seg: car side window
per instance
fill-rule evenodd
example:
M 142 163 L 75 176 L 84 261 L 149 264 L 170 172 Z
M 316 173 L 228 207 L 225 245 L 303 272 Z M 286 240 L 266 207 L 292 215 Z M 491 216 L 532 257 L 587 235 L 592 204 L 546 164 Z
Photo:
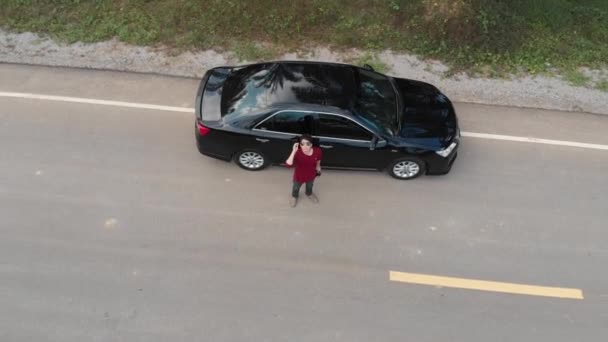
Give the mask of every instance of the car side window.
M 372 140 L 372 134 L 350 119 L 337 115 L 323 114 L 319 114 L 319 135 L 324 137 L 368 141 Z
M 301 134 L 312 134 L 312 130 L 314 123 L 314 118 L 312 114 L 308 113 L 292 111 L 284 111 L 276 114 L 256 127 L 257 129 L 285 133 L 300 135 Z

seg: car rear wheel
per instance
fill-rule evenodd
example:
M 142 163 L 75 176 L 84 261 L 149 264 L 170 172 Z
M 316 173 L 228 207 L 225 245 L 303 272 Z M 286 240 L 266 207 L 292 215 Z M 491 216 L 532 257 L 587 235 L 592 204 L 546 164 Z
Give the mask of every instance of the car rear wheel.
M 425 165 L 423 161 L 417 158 L 402 158 L 404 159 L 399 159 L 393 162 L 389 168 L 388 171 L 391 176 L 397 179 L 403 180 L 407 180 L 415 178 L 419 176 L 425 172 Z
M 256 171 L 264 169 L 267 165 L 267 161 L 263 154 L 257 151 L 253 150 L 245 150 L 236 154 L 234 159 L 237 164 L 242 168 L 246 170 L 252 171 Z

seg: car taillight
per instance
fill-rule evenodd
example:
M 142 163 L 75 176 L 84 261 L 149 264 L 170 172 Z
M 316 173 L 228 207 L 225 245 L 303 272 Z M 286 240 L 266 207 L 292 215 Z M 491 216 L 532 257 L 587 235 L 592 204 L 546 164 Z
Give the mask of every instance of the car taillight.
M 199 122 L 197 120 L 197 128 L 200 136 L 204 136 L 208 134 L 211 130 L 211 129 L 203 125 Z

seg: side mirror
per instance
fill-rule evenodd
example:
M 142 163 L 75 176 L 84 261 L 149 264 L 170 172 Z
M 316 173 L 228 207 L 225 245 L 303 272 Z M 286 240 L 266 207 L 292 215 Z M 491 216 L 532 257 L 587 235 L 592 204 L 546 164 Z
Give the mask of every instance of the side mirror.
M 375 149 L 377 145 L 379 140 L 377 136 L 374 136 L 370 142 L 370 150 L 375 150 Z
M 372 66 L 368 64 L 364 64 L 363 67 L 369 70 L 374 71 L 375 71 L 373 67 Z

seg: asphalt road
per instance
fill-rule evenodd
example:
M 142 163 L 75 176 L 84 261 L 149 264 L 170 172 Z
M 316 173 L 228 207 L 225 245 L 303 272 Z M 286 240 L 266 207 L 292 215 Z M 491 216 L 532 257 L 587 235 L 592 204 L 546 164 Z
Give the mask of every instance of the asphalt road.
M 231 164 L 199 156 L 194 144 L 192 115 L 188 113 L 5 97 L 0 98 L 0 341 L 544 341 L 603 341 L 608 334 L 608 151 L 465 137 L 451 174 L 399 182 L 380 172 L 326 171 L 316 184 L 320 206 L 304 201 L 295 209 L 288 207 L 291 171 L 276 166 L 262 172 L 246 172 Z M 0 64 L 0 91 L 56 95 L 185 107 L 192 107 L 198 80 L 131 74 Z M 608 144 L 608 116 L 460 104 L 456 105 L 464 131 Z M 582 300 L 421 285 L 389 281 L 390 271 L 578 289 L 585 293 Z

